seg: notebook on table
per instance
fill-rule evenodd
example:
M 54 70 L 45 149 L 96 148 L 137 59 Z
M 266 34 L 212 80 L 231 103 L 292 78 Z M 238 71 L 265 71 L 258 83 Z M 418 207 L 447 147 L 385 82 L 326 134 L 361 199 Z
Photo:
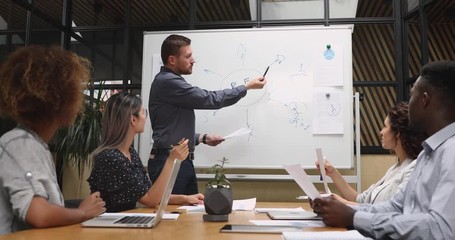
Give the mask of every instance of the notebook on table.
M 175 183 L 176 178 L 180 168 L 181 163 L 182 162 L 176 159 L 173 164 L 172 170 L 167 182 L 165 188 L 159 207 L 156 214 L 136 213 L 106 213 L 92 219 L 82 222 L 81 225 L 85 227 L 108 227 L 119 228 L 123 227 L 130 228 L 152 228 L 158 225 L 158 224 L 162 219 L 169 201 L 170 196 Z
M 321 220 L 321 217 L 317 216 L 318 215 L 311 211 L 294 210 L 296 211 L 290 210 L 275 210 L 271 211 L 268 211 L 267 214 L 272 220 Z
M 361 234 L 356 230 L 349 230 L 347 231 L 298 231 L 300 232 L 293 231 L 287 232 L 283 232 L 282 237 L 282 239 L 287 240 L 306 240 L 310 239 L 317 240 L 331 240 L 335 239 L 342 240 L 346 239 L 347 240 L 363 240 L 372 239 L 367 237 L 366 237 Z

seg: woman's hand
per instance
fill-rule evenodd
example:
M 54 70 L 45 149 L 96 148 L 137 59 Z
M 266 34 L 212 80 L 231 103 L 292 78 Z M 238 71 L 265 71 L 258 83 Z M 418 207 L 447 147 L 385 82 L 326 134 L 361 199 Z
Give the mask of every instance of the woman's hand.
M 170 199 L 169 202 L 170 204 L 181 205 L 198 205 L 203 204 L 204 200 L 204 195 L 200 193 L 192 195 L 178 195 L 172 194 Z
M 332 192 L 332 196 L 337 200 L 345 204 L 349 204 L 352 203 L 348 201 L 339 195 L 337 194 L 333 194 Z
M 106 210 L 105 206 L 105 202 L 101 199 L 100 194 L 101 193 L 97 192 L 93 193 L 84 199 L 80 204 L 79 209 L 83 211 L 84 215 L 84 220 L 90 219 L 99 215 L 105 212 Z
M 189 149 L 188 145 L 189 141 L 188 139 L 182 139 L 179 143 L 178 145 L 174 145 L 169 155 L 169 158 L 172 159 L 177 159 L 181 161 L 185 160 L 187 157 L 189 153 Z
M 331 177 L 333 173 L 337 171 L 337 170 L 333 165 L 332 166 L 328 160 L 325 160 L 325 169 L 326 175 Z M 317 160 L 315 163 L 318 170 L 320 171 L 320 168 L 319 163 Z
M 198 194 L 190 195 L 185 195 L 185 200 L 186 204 L 191 205 L 198 205 L 203 204 L 204 196 L 203 194 L 199 193 Z

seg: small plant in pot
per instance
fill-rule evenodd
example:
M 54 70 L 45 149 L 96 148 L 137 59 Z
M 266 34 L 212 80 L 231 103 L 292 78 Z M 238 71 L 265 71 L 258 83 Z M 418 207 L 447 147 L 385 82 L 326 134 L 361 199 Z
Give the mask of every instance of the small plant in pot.
M 210 180 L 206 185 L 205 194 L 204 204 L 207 214 L 203 215 L 203 221 L 218 222 L 228 221 L 228 215 L 232 210 L 232 204 L 233 204 L 231 183 L 227 180 L 225 175 L 223 172 L 224 168 L 224 164 L 227 163 L 228 159 L 224 157 L 220 160 L 221 164 L 216 164 L 210 169 L 210 173 L 215 173 L 214 178 Z

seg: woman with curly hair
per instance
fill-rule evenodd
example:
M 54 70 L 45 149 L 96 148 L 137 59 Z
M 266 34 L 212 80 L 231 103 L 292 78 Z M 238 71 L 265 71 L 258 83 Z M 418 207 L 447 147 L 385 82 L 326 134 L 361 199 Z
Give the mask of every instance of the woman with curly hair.
M 53 160 L 48 147 L 48 143 L 58 128 L 69 126 L 73 123 L 82 105 L 83 97 L 82 93 L 90 77 L 90 63 L 85 59 L 58 47 L 29 46 L 19 49 L 12 53 L 2 65 L 0 71 L 0 114 L 15 120 L 19 124 L 14 129 L 4 134 L 0 139 L 0 211 L 2 215 L 0 219 L 0 235 L 34 227 L 38 228 L 62 226 L 81 222 L 105 212 L 104 201 L 99 197 L 99 193 L 94 193 L 83 200 L 78 209 L 64 208 L 64 200 L 57 182 Z
M 397 162 L 389 168 L 385 175 L 376 183 L 372 185 L 365 191 L 360 194 L 348 184 L 336 168 L 326 161 L 325 167 L 327 175 L 331 177 L 336 187 L 340 192 L 342 196 L 334 195 L 337 199 L 345 203 L 378 203 L 389 199 L 402 188 L 405 187 L 411 174 L 415 167 L 415 160 L 422 149 L 422 142 L 427 138 L 423 132 L 412 130 L 408 125 L 409 120 L 408 115 L 408 104 L 402 101 L 390 109 L 384 122 L 384 126 L 380 133 L 383 148 L 388 150 L 397 156 Z M 318 169 L 320 165 L 316 164 Z

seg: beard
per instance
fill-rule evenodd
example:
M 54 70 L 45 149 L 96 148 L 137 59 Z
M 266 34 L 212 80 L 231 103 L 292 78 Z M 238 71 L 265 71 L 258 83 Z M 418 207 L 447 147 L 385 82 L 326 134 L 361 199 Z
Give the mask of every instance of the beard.
M 192 68 L 193 66 L 191 65 L 187 67 L 180 67 L 178 70 L 181 75 L 187 75 L 192 74 Z

